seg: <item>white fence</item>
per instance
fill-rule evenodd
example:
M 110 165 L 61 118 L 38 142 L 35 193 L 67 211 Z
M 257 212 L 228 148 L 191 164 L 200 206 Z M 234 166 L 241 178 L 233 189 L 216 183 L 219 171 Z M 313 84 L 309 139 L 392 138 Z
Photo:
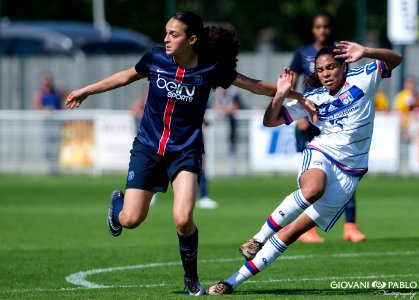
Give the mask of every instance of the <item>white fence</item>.
M 98 174 L 105 172 L 113 172 L 126 173 L 132 142 L 136 132 L 134 119 L 129 111 L 113 110 L 84 110 L 62 111 L 50 113 L 10 110 L 12 111 L 0 111 L 0 173 L 10 174 L 15 173 L 47 174 L 83 172 Z M 295 152 L 295 140 L 292 127 L 283 126 L 275 129 L 268 129 L 261 126 L 262 118 L 262 110 L 241 110 L 237 115 L 237 149 L 235 153 L 230 152 L 228 120 L 208 110 L 206 117 L 210 124 L 205 130 L 206 168 L 208 176 L 242 176 L 260 174 L 296 173 L 299 162 L 299 154 Z M 370 155 L 370 172 L 390 174 L 419 174 L 419 116 L 410 115 L 410 144 L 401 136 L 399 128 L 400 116 L 394 112 L 389 114 L 377 114 L 375 130 Z

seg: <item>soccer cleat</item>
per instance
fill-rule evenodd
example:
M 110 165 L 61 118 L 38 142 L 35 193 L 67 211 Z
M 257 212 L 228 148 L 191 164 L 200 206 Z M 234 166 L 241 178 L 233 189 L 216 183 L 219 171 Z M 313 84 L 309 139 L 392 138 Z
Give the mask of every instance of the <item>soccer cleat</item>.
M 207 197 L 203 197 L 197 201 L 197 207 L 204 209 L 216 209 L 218 207 L 218 203 L 215 201 Z
M 216 295 L 231 294 L 233 291 L 233 287 L 228 283 L 224 281 L 220 281 L 219 283 L 210 287 L 208 291 L 209 295 Z
M 319 236 L 314 227 L 303 234 L 298 238 L 299 241 L 305 243 L 324 243 L 325 239 Z
M 252 238 L 241 246 L 239 250 L 243 257 L 244 256 L 246 260 L 252 260 L 256 255 L 262 248 L 263 247 L 263 243 L 257 241 L 253 238 Z
M 188 294 L 192 296 L 196 296 L 207 295 L 206 290 L 203 288 L 198 280 L 195 281 L 189 278 L 185 277 L 184 279 L 184 283 L 185 289 L 188 293 Z
M 344 225 L 344 232 L 343 236 L 344 240 L 347 240 L 355 243 L 364 241 L 366 239 L 365 235 L 360 232 L 357 228 L 356 224 L 355 223 L 347 222 Z
M 112 192 L 108 211 L 107 220 L 107 224 L 109 231 L 112 235 L 116 237 L 120 235 L 122 231 L 122 227 L 121 225 L 117 225 L 115 224 L 114 215 L 114 203 L 117 198 L 122 197 L 123 197 L 123 192 L 120 190 L 116 190 Z

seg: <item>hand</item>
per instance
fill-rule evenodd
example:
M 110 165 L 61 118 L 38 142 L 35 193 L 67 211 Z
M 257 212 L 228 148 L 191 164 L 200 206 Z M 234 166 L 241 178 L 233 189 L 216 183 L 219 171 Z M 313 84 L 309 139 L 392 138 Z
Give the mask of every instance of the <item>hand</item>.
M 318 120 L 317 111 L 313 103 L 307 99 L 305 98 L 304 97 L 302 101 L 298 100 L 299 104 L 308 112 L 313 123 L 317 123 Z
M 339 49 L 334 50 L 335 54 L 335 58 L 337 58 L 341 59 L 341 58 L 345 59 L 345 62 L 350 63 L 355 62 L 364 57 L 365 51 L 365 47 L 359 44 L 352 42 L 346 41 L 342 41 L 335 46 Z
M 80 89 L 78 90 L 72 91 L 68 96 L 65 102 L 65 104 L 69 109 L 78 108 L 81 104 L 88 96 L 89 95 L 85 92 L 82 92 L 84 91 Z
M 291 90 L 292 84 L 293 72 L 288 68 L 284 68 L 284 73 L 278 75 L 276 96 L 279 98 L 286 97 L 290 90 Z

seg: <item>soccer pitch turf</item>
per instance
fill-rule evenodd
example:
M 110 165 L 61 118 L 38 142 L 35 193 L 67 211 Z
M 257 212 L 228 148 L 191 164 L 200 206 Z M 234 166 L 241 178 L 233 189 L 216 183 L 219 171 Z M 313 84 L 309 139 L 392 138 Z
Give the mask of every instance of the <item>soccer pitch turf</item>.
M 139 228 L 124 231 L 120 237 L 114 238 L 108 233 L 105 222 L 110 193 L 113 189 L 122 188 L 125 182 L 124 176 L 105 176 L 101 177 L 75 176 L 41 177 L 1 175 L 0 183 L 0 299 L 190 299 L 183 291 L 183 273 L 180 263 L 178 243 L 172 217 L 172 191 L 158 195 L 158 201 L 150 210 L 147 220 Z M 365 176 L 357 191 L 357 224 L 367 238 L 365 242 L 355 244 L 342 240 L 343 216 L 329 234 L 320 233 L 327 241 L 323 244 L 304 244 L 297 242 L 290 247 L 285 254 L 264 271 L 239 287 L 233 295 L 223 296 L 228 299 L 406 299 L 419 298 L 417 285 L 419 281 L 419 178 L 402 178 Z M 200 281 L 206 288 L 238 270 L 243 263 L 237 248 L 255 233 L 282 199 L 296 189 L 295 176 L 212 179 L 209 184 L 209 196 L 219 201 L 220 207 L 215 210 L 195 209 L 194 218 L 200 233 L 199 264 Z

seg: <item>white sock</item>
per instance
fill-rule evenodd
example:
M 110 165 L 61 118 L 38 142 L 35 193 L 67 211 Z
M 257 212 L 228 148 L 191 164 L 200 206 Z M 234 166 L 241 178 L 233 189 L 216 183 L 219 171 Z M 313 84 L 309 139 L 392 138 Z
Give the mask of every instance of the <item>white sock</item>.
M 248 279 L 256 275 L 267 267 L 281 255 L 284 253 L 288 246 L 280 240 L 276 235 L 273 235 L 257 254 L 253 260 L 249 261 L 241 267 L 239 271 L 235 273 L 226 280 L 234 289 Z
M 274 210 L 260 230 L 254 237 L 258 242 L 264 243 L 272 236 L 282 228 L 289 224 L 293 221 L 307 208 L 311 205 L 303 196 L 300 189 L 299 189 L 286 197 L 278 207 Z

